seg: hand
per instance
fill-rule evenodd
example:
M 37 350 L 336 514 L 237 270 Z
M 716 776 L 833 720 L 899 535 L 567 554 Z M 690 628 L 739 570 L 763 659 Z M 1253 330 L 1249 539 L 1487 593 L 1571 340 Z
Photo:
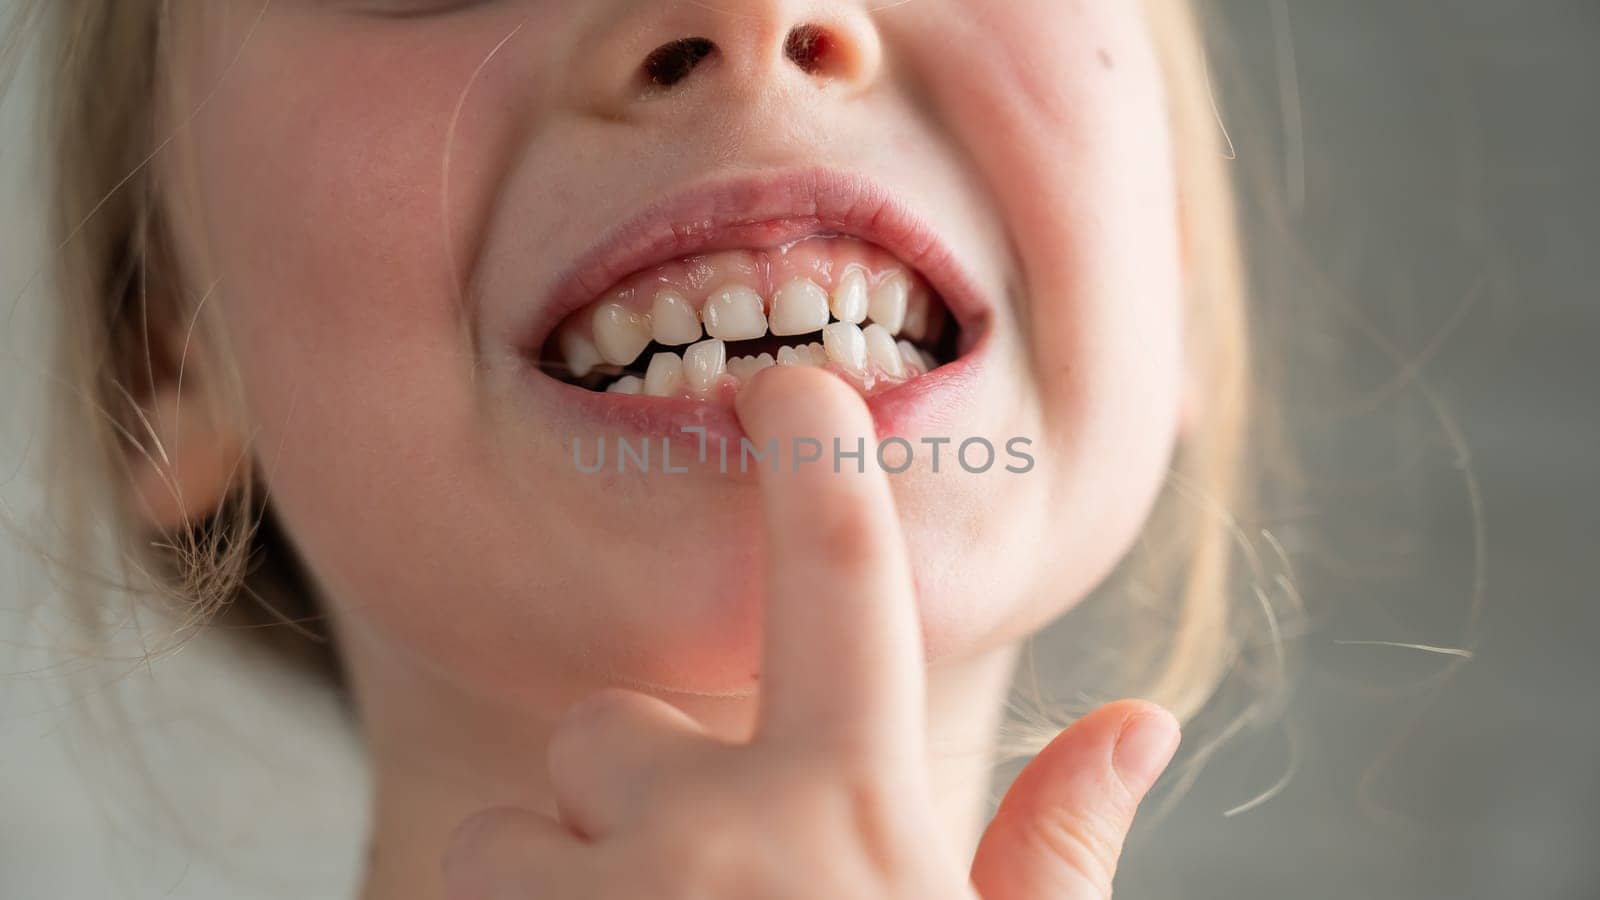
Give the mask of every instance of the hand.
M 752 741 L 738 746 L 713 738 L 673 705 L 641 693 L 610 688 L 574 705 L 559 725 L 547 752 L 560 820 L 513 807 L 484 811 L 463 822 L 444 861 L 450 900 L 672 897 L 754 900 L 769 898 L 916 898 L 920 900 L 1073 900 L 1109 897 L 1117 858 L 1137 805 L 1177 748 L 1178 729 L 1170 714 L 1150 704 L 1128 701 L 1102 707 L 1059 735 L 1018 777 L 985 833 L 969 873 L 938 831 L 926 765 L 923 652 L 910 572 L 887 478 L 869 463 L 866 476 L 818 462 L 793 471 L 786 452 L 779 474 L 762 467 L 768 576 L 759 721 Z M 740 421 L 758 446 L 774 439 L 787 449 L 795 436 L 876 441 L 870 415 L 857 393 L 818 369 L 776 368 L 763 373 L 739 399 Z

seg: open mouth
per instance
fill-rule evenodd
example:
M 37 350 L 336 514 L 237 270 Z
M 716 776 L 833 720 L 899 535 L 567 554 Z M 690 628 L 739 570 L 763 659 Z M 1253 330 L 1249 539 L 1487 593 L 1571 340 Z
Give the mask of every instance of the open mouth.
M 554 378 L 596 392 L 694 400 L 727 406 L 760 370 L 773 366 L 812 366 L 828 369 L 868 397 L 898 387 L 956 359 L 962 349 L 961 327 L 923 275 L 884 248 L 856 237 L 821 232 L 769 249 L 734 249 L 681 257 L 632 274 L 564 318 L 539 350 L 539 367 Z

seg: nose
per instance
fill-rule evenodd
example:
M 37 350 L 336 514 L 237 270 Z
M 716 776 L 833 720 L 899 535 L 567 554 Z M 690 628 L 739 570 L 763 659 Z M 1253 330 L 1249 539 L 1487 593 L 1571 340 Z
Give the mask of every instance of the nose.
M 864 90 L 875 81 L 883 57 L 880 37 L 868 11 L 859 3 L 842 0 L 628 0 L 622 3 L 593 3 L 596 14 L 586 39 L 576 43 L 575 74 L 584 85 L 584 103 L 606 118 L 631 118 L 667 98 L 694 96 L 724 102 L 792 91 L 827 91 L 847 95 Z

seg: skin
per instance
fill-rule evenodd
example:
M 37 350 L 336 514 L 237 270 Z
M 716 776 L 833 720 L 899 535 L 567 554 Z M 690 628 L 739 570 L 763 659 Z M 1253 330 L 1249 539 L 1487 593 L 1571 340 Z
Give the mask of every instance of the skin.
M 237 362 L 255 454 L 274 507 L 330 610 L 372 754 L 377 790 L 366 897 L 446 897 L 446 849 L 455 897 L 477 897 L 486 879 L 622 891 L 606 872 L 628 871 L 698 896 L 783 896 L 783 872 L 838 869 L 837 896 L 965 896 L 989 749 L 1019 641 L 1087 594 L 1128 549 L 1154 500 L 1182 429 L 1181 264 L 1168 131 L 1157 65 L 1138 3 L 930 0 L 891 10 L 852 0 L 481 2 L 450 11 L 432 0 L 274 0 L 185 5 L 163 120 L 180 137 L 158 161 L 189 284 L 216 285 L 208 340 Z M 1032 438 L 1039 465 L 1028 477 L 935 474 L 926 467 L 837 487 L 765 477 L 578 477 L 569 466 L 578 421 L 553 392 L 533 390 L 513 336 L 565 267 L 641 204 L 715 172 L 754 172 L 821 164 L 863 171 L 927 209 L 991 306 L 989 360 L 966 416 L 929 432 Z M 1015 785 L 969 873 L 982 896 L 1105 896 L 1127 821 L 1178 740 L 1171 717 L 1143 704 L 1113 704 L 1067 730 Z M 866 407 L 832 383 L 794 374 L 763 375 L 739 404 L 749 434 L 866 434 Z M 721 54 L 667 93 L 642 99 L 629 80 L 652 48 L 691 33 L 711 38 Z M 217 449 L 242 438 L 191 424 L 173 429 L 175 480 L 189 497 L 216 496 Z M 783 35 L 802 22 L 823 23 L 836 46 L 826 71 L 806 74 L 783 58 Z M 155 526 L 201 512 L 149 497 Z M 202 391 L 210 373 L 191 370 L 184 391 Z M 506 811 L 457 825 L 485 806 Z

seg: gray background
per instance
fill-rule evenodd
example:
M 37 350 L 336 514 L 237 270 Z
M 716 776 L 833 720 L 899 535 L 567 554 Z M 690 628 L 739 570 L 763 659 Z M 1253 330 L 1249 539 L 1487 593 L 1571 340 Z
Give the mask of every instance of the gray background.
M 1277 514 L 1296 551 L 1308 617 L 1290 638 L 1300 684 L 1280 718 L 1234 742 L 1160 821 L 1136 835 L 1119 881 L 1119 898 L 1600 898 L 1600 720 L 1592 693 L 1600 668 L 1591 569 L 1600 523 L 1591 465 L 1600 441 L 1593 386 L 1600 376 L 1595 154 L 1600 4 L 1594 0 L 1222 0 L 1206 6 L 1218 29 L 1214 71 L 1245 188 L 1263 312 L 1290 358 L 1274 377 L 1306 467 L 1310 496 Z M 105 816 L 68 777 L 52 772 L 41 740 L 56 731 L 46 705 L 12 703 L 8 684 L 0 741 L 0 892 L 8 896 L 100 896 L 100 889 L 27 879 L 94 869 L 87 827 Z M 123 874 L 121 896 L 223 896 L 196 864 L 174 856 L 156 877 Z M 345 745 L 281 767 L 308 785 L 307 771 L 335 756 L 327 783 L 351 781 L 354 752 Z M 1470 664 L 1450 655 L 1344 641 L 1388 641 L 1472 650 Z M 1283 790 L 1252 810 L 1223 815 L 1276 783 L 1293 766 Z M 42 822 L 17 810 L 48 810 L 62 838 L 45 840 Z M 28 229 L 6 216 L 4 260 Z M 308 859 L 293 843 L 266 852 L 274 859 Z M 0 268 L 8 300 L 26 274 Z M 361 825 L 330 817 L 327 834 L 349 834 Z M 27 349 L 16 331 L 4 337 L 7 354 Z M 12 432 L 5 445 L 9 461 L 24 441 Z
M 1600 327 L 1596 154 L 1600 123 L 1600 4 L 1591 0 L 1295 0 L 1285 3 L 1227 0 L 1207 7 L 1224 31 L 1214 53 L 1228 121 L 1251 200 L 1254 251 L 1263 256 L 1263 303 L 1281 307 L 1298 353 L 1286 382 L 1289 421 L 1308 451 L 1308 478 L 1324 482 L 1304 517 L 1301 574 L 1309 621 L 1293 647 L 1301 658 L 1300 683 L 1280 727 L 1240 740 L 1158 826 L 1143 834 L 1126 857 L 1119 898 L 1600 898 L 1600 659 L 1593 569 L 1600 529 L 1594 465 L 1600 445 Z M 1336 642 L 1379 639 L 1476 650 L 1473 661 L 1449 673 L 1450 656 Z M 1281 794 L 1250 812 L 1221 815 L 1278 780 L 1293 743 L 1295 774 Z M 1397 364 L 1353 324 L 1361 316 L 1419 376 L 1390 391 Z M 1449 428 L 1457 428 L 1482 496 L 1476 520 Z M 1332 363 L 1306 328 L 1330 336 L 1340 352 Z M 1474 521 L 1481 525 L 1487 553 L 1474 557 Z M 1485 588 L 1475 605 L 1472 585 L 1480 564 Z

